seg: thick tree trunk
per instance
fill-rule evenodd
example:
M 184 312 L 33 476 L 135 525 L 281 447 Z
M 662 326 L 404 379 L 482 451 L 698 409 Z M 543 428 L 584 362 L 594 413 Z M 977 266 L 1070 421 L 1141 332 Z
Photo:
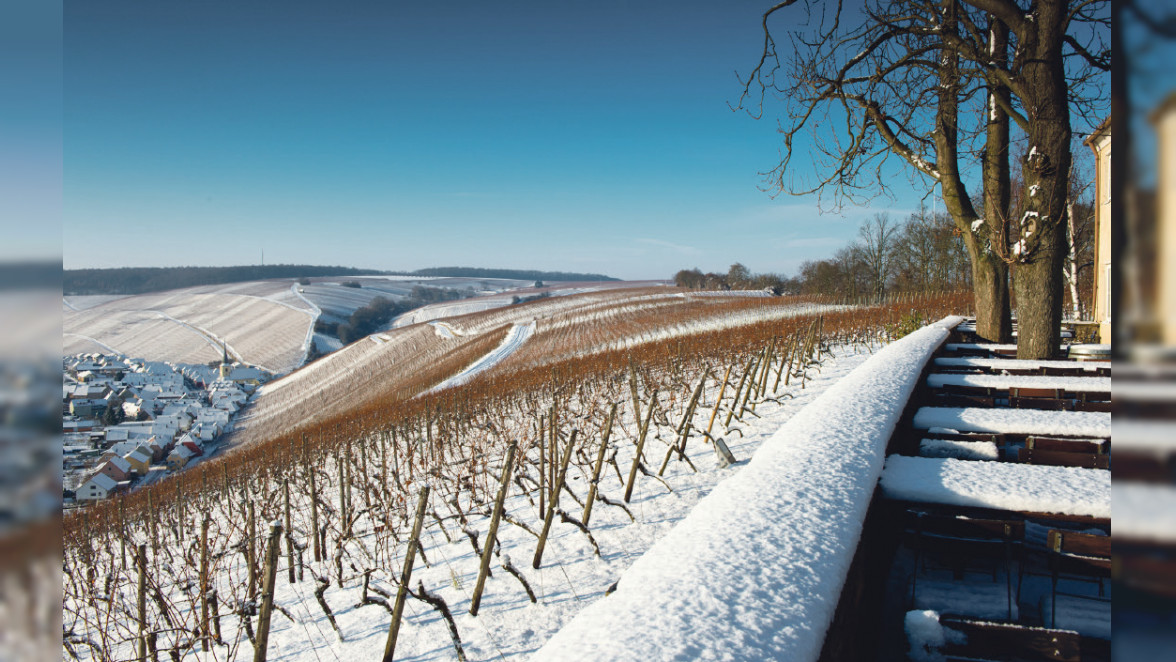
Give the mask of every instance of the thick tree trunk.
M 991 153 L 984 164 L 986 198 L 991 198 L 995 216 L 980 224 L 958 168 L 958 54 L 950 47 L 941 52 L 935 141 L 942 193 L 946 208 L 964 238 L 972 265 L 974 296 L 977 315 L 977 335 L 989 342 L 1008 342 L 1011 338 L 1007 266 L 989 249 L 987 224 L 1004 217 L 999 210 L 1000 205 L 1008 208 L 1008 168 L 1002 174 L 998 167 L 1001 153 L 1007 153 L 1008 131 L 1007 118 L 1000 124 L 1003 113 L 990 115 L 996 122 L 988 137 Z M 957 30 L 957 4 L 945 0 L 943 7 L 943 30 L 954 34 Z
M 1020 219 L 1014 219 L 1013 232 L 1019 262 L 1015 274 L 1018 326 L 1018 359 L 1045 359 L 1055 355 L 1059 349 L 1062 307 L 1062 269 L 1066 250 L 1065 219 L 1070 163 L 1070 119 L 1062 49 L 1066 3 L 1060 0 L 1043 0 L 1037 4 L 1036 24 L 1027 31 L 1024 45 L 1033 55 L 1026 60 L 1022 77 L 1027 94 L 1023 104 L 1030 110 L 1029 152 L 1024 161 L 1024 213 Z
M 998 343 L 1008 343 L 1012 337 L 1012 330 L 1009 295 L 1008 268 L 1004 262 L 990 253 L 977 255 L 972 248 L 973 243 L 969 241 L 968 246 L 971 259 L 976 316 L 976 334 L 984 341 Z
M 1063 224 L 1055 224 L 1040 235 L 1040 242 L 1029 261 L 1018 265 L 1014 278 L 1018 317 L 1018 359 L 1051 359 L 1057 354 L 1060 343 L 1060 329 L 1063 306 L 1063 293 L 1061 273 L 1066 250 Z
M 1011 179 L 1009 160 L 1010 119 L 998 99 L 1009 100 L 1010 91 L 993 78 L 988 81 L 988 103 L 985 147 L 983 156 L 984 222 L 972 230 L 967 243 L 972 264 L 977 320 L 977 335 L 984 340 L 997 343 L 1011 343 L 1012 330 L 1009 295 L 1008 266 L 991 251 L 991 243 L 999 235 L 993 231 L 1010 215 Z M 992 18 L 989 25 L 989 56 L 1004 69 L 1008 58 L 1009 29 L 1002 21 Z

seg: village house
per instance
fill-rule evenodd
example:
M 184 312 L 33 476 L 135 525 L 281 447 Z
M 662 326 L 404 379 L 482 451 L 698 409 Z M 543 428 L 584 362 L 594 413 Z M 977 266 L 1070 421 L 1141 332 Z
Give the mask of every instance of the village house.
M 183 444 L 177 444 L 171 453 L 167 456 L 167 465 L 169 470 L 175 471 L 184 468 L 190 460 L 199 454 L 192 450 L 190 446 Z
M 98 473 L 91 477 L 82 484 L 75 492 L 75 499 L 79 501 L 86 501 L 101 500 L 106 498 L 119 489 L 119 483 L 105 474 Z
M 114 456 L 101 463 L 96 473 L 104 475 L 115 481 L 124 481 L 129 479 L 132 468 L 129 462 L 119 456 Z
M 122 456 L 125 461 L 131 466 L 132 471 L 141 476 L 145 476 L 149 470 L 154 457 L 152 450 L 147 445 L 139 445 L 132 451 Z

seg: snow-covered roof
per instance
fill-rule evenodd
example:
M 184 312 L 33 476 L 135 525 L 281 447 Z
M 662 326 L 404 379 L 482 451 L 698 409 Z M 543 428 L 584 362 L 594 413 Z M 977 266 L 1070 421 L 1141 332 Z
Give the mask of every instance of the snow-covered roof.
M 1111 518 L 1111 471 L 1081 468 L 891 455 L 887 460 L 881 483 L 885 495 L 892 499 L 971 507 L 979 507 L 1021 512 L 1053 513 L 1104 518 Z
M 919 330 L 881 350 L 794 416 L 764 444 L 746 466 L 721 483 L 678 524 L 622 575 L 615 593 L 585 608 L 530 659 L 534 660 L 603 659 L 708 659 L 812 661 L 818 658 L 858 543 L 865 516 L 883 465 L 885 447 L 932 351 L 947 338 L 948 328 L 961 320 L 953 318 Z
M 117 486 L 117 482 L 105 474 L 98 473 L 90 477 L 83 486 L 88 483 L 91 483 L 108 492 L 114 490 Z
M 179 443 L 169 455 L 169 459 L 175 456 L 186 459 L 190 459 L 196 455 L 196 453 L 186 446 Z
M 122 457 L 117 455 L 108 458 L 107 463 L 117 468 L 123 472 L 129 472 L 132 468 L 129 462 Z
M 133 458 L 145 462 L 150 462 L 154 455 L 151 449 L 145 446 L 140 445 L 130 452 L 124 455 L 124 458 Z

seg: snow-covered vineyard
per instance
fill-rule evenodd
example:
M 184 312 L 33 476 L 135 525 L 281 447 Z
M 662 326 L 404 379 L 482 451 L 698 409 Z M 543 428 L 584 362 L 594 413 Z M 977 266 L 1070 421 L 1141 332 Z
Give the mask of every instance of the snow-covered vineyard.
M 260 645 L 270 660 L 379 659 L 394 642 L 394 659 L 859 659 L 867 649 L 886 659 L 939 659 L 965 629 L 975 645 L 999 621 L 1013 633 L 1075 630 L 1087 660 L 1110 622 L 1083 583 L 1054 605 L 1047 553 L 1052 530 L 1109 533 L 1109 393 L 1099 369 L 1072 362 L 1045 375 L 1013 375 L 981 364 L 992 352 L 978 345 L 946 344 L 959 318 L 948 318 L 881 348 L 883 325 L 894 309 L 770 317 L 739 330 L 718 329 L 651 343 L 640 351 L 614 349 L 553 364 L 511 364 L 536 332 L 517 325 L 483 349 L 511 354 L 459 385 L 250 445 L 215 465 L 66 521 L 65 657 L 72 659 L 251 659 Z M 1020 540 L 1000 540 L 998 560 L 958 553 L 963 572 L 937 564 L 930 523 L 960 516 L 1011 520 Z M 979 411 L 1008 410 L 1019 429 L 1002 429 Z M 451 319 L 443 330 L 465 332 L 472 326 Z M 446 341 L 435 325 L 418 325 L 434 336 Z M 936 365 L 975 358 L 977 365 Z M 986 538 L 973 549 L 992 551 Z

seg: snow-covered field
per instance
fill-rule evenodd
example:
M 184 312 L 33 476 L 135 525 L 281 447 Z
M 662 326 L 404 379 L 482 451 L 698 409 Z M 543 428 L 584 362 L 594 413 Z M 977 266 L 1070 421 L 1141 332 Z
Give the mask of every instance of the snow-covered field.
M 221 344 L 226 344 L 235 358 L 280 373 L 292 370 L 304 360 L 317 310 L 292 292 L 289 281 L 262 281 L 221 286 L 205 286 L 163 293 L 118 297 L 65 297 L 63 316 L 63 353 L 68 354 L 91 351 L 97 346 L 128 356 L 175 362 L 198 363 L 217 360 L 221 355 Z
M 819 372 L 814 370 L 804 388 L 789 387 L 794 398 L 762 403 L 747 423 L 732 426 L 743 431 L 725 436 L 739 464 L 721 469 L 711 445 L 695 437 L 685 451 L 698 473 L 682 462 L 671 462 L 665 477 L 666 486 L 651 478 L 638 479 L 629 507 L 633 520 L 620 508 L 597 502 L 592 515 L 592 535 L 601 552 L 597 557 L 587 537 L 574 526 L 555 521 L 540 570 L 529 567 L 536 539 L 520 527 L 504 523 L 498 532 L 502 556 L 519 568 L 536 594 L 537 603 L 530 603 L 520 584 L 495 561 L 478 617 L 467 614 L 478 569 L 478 557 L 457 524 L 428 524 L 422 537 L 427 564 L 419 559 L 412 579 L 445 600 L 453 614 L 468 660 L 521 659 L 529 657 L 587 606 L 603 600 L 607 590 L 644 554 L 680 522 L 721 483 L 759 485 L 762 479 L 750 480 L 764 470 L 748 460 L 796 414 L 870 357 L 869 353 L 836 348 L 837 360 L 827 360 Z M 318 660 L 378 659 L 383 652 L 389 619 L 387 612 L 376 606 L 357 606 L 359 591 L 353 572 L 342 590 L 332 583 L 323 596 L 334 612 L 343 640 L 336 636 L 313 594 L 315 582 L 288 583 L 280 569 L 275 600 L 294 620 L 274 614 L 268 660 Z M 410 598 L 396 651 L 396 660 L 451 660 L 456 656 L 444 622 L 437 612 Z M 634 453 L 635 422 L 627 412 L 614 431 L 619 466 L 628 467 Z M 526 494 L 511 493 L 505 504 L 506 512 L 531 523 L 543 519 Z M 624 488 L 619 476 L 607 470 L 598 487 L 608 497 L 619 502 Z M 703 426 L 719 387 L 712 383 L 697 414 Z M 783 434 L 771 442 L 788 454 L 805 445 Z M 655 467 L 667 445 L 660 441 L 646 447 L 647 462 Z M 250 644 L 240 633 L 232 634 L 240 659 L 252 656 Z M 584 494 L 589 477 L 576 472 L 568 477 L 574 493 Z M 219 648 L 209 653 L 194 653 L 195 660 L 226 659 L 226 650 Z M 640 582 L 625 579 L 624 589 L 602 605 L 641 588 Z M 483 541 L 487 522 L 480 517 L 467 526 Z M 331 577 L 330 562 L 311 565 L 312 571 Z M 579 517 L 579 507 L 565 495 L 563 507 Z M 236 619 L 224 619 L 223 629 L 236 633 Z M 644 617 L 652 627 L 662 619 L 648 611 Z M 372 585 L 394 593 L 395 587 L 373 580 Z M 557 659 L 593 659 L 557 655 Z M 384 561 L 399 566 L 396 558 Z M 324 494 L 325 503 L 336 498 Z
M 787 650 L 812 652 L 819 643 L 820 614 L 830 612 L 866 506 L 833 516 L 826 472 L 838 462 L 821 454 L 836 450 L 849 463 L 837 497 L 860 493 L 867 502 L 881 467 L 880 444 L 901 408 L 896 405 L 922 368 L 903 354 L 828 397 L 853 423 L 867 425 L 853 450 L 844 448 L 847 430 L 817 433 L 817 422 L 829 426 L 831 403 L 773 439 L 766 459 L 748 460 L 796 413 L 866 359 L 889 310 L 868 308 L 833 314 L 819 324 L 811 303 L 753 297 L 672 297 L 682 303 L 663 307 L 665 290 L 635 289 L 625 292 L 586 292 L 376 333 L 264 386 L 239 423 L 235 449 L 212 463 L 203 483 L 148 490 L 163 501 L 127 500 L 132 527 L 86 526 L 71 518 L 64 529 L 67 566 L 94 564 L 111 579 L 101 588 L 79 571 L 66 576 L 66 627 L 80 658 L 125 657 L 138 620 L 106 616 L 130 604 L 134 566 L 118 562 L 121 545 L 148 544 L 152 582 L 162 591 L 148 602 L 148 628 L 161 633 L 161 646 L 200 660 L 252 657 L 249 556 L 260 554 L 267 521 L 283 520 L 283 500 L 289 500 L 289 537 L 279 562 L 269 659 L 367 659 L 382 653 L 388 624 L 385 601 L 395 592 L 419 485 L 432 488 L 397 659 L 452 659 L 446 621 L 420 591 L 445 600 L 469 660 L 530 656 L 586 606 L 602 598 L 630 566 L 721 484 L 762 486 L 766 468 L 801 472 L 785 481 L 799 528 L 790 549 L 831 535 L 837 542 L 801 556 L 819 564 L 820 587 L 800 581 L 814 569 L 789 566 L 778 555 L 783 594 L 825 596 L 781 613 L 790 625 L 805 620 L 810 633 L 785 633 Z M 546 323 L 582 314 L 604 336 L 653 335 L 644 353 L 618 351 L 554 364 L 509 365 L 543 338 Z M 467 614 L 506 447 L 516 440 L 520 448 L 479 616 Z M 207 516 L 210 584 L 217 589 L 220 642 L 204 653 L 190 635 L 202 609 L 195 532 Z M 554 508 L 557 449 L 568 471 Z M 416 397 L 454 374 L 471 382 Z M 746 521 L 764 524 L 783 503 L 769 497 L 765 512 Z M 937 328 L 911 336 L 913 343 L 940 341 L 945 330 Z M 712 327 L 718 313 L 734 314 L 744 325 Z M 551 527 L 542 561 L 536 556 L 538 530 Z M 108 524 L 115 511 L 105 504 L 88 510 Z M 723 439 L 737 462 L 729 466 L 715 451 Z M 740 618 L 746 621 L 756 599 L 779 599 L 753 593 Z M 846 341 L 827 351 L 820 334 Z M 322 559 L 312 557 L 311 543 L 324 545 Z M 843 407 L 850 394 L 866 405 Z M 577 327 L 559 326 L 548 341 Z M 812 493 L 814 512 L 799 504 Z
M 763 322 L 775 322 L 837 309 L 833 307 L 754 297 L 705 297 L 700 301 L 663 287 L 625 287 L 626 283 L 608 283 L 597 291 L 544 298 L 519 305 L 506 305 L 510 297 L 493 296 L 442 303 L 417 309 L 400 318 L 401 326 L 370 336 L 374 341 L 351 344 L 264 387 L 250 411 L 241 421 L 236 439 L 243 442 L 336 414 L 397 392 L 410 382 L 433 379 L 426 390 L 453 375 L 433 375 L 442 359 L 469 346 L 492 331 L 523 326 L 532 329 L 483 365 L 479 372 L 507 371 L 601 352 Z M 407 323 L 410 316 L 425 323 Z M 467 312 L 471 308 L 487 308 L 478 312 Z M 471 365 L 480 357 L 471 357 Z

